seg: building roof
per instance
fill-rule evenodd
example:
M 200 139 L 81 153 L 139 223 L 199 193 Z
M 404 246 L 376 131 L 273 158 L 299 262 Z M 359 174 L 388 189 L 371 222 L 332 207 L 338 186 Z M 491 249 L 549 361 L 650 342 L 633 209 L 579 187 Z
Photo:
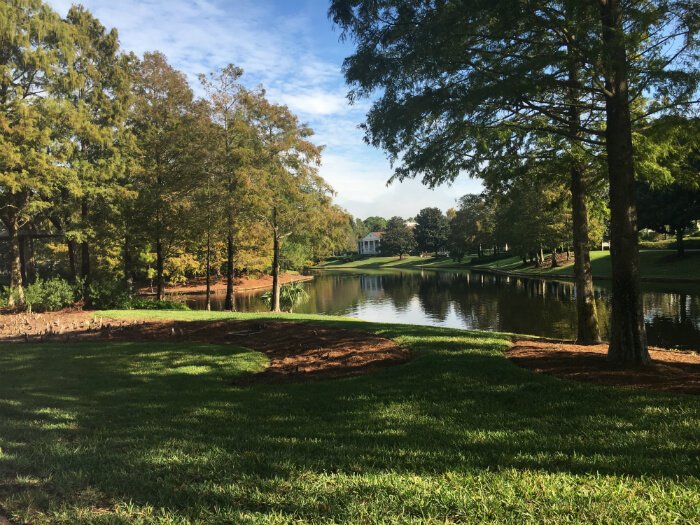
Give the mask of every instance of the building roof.
M 358 240 L 365 240 L 371 237 L 377 238 L 381 238 L 383 236 L 384 232 L 371 232 L 369 233 L 363 237 L 362 237 Z

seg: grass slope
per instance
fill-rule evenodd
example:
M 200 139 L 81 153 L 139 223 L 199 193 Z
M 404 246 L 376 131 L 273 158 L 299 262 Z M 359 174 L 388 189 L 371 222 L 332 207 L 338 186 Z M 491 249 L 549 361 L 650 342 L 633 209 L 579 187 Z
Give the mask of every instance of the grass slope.
M 485 523 L 697 523 L 700 519 L 700 399 L 694 397 L 599 387 L 535 375 L 510 364 L 501 353 L 508 343 L 504 335 L 295 315 L 283 317 L 369 331 L 392 338 L 414 349 L 414 361 L 367 376 L 302 384 L 231 386 L 231 377 L 261 369 L 264 357 L 237 347 L 179 343 L 94 343 L 3 346 L 0 350 L 0 504 L 15 522 L 76 524 Z M 122 312 L 117 315 L 187 319 L 219 319 L 232 314 L 199 312 Z
M 316 266 L 316 268 L 323 269 L 380 269 L 403 268 L 450 268 L 454 269 L 467 268 L 469 265 L 469 261 L 459 262 L 455 261 L 448 257 L 427 257 L 407 256 L 402 259 L 398 257 L 385 257 L 370 257 L 348 261 L 344 259 L 331 259 Z
M 700 281 L 700 252 L 687 252 L 685 257 L 679 258 L 673 252 L 658 250 L 641 250 L 640 254 L 641 274 L 643 278 L 665 280 L 695 280 Z M 547 268 L 522 268 L 522 261 L 520 257 L 512 257 L 486 264 L 472 266 L 478 268 L 490 269 L 527 274 L 553 276 L 573 276 L 573 262 L 555 269 Z M 606 251 L 595 251 L 591 253 L 593 276 L 599 278 L 609 278 L 611 274 L 611 266 L 610 253 Z

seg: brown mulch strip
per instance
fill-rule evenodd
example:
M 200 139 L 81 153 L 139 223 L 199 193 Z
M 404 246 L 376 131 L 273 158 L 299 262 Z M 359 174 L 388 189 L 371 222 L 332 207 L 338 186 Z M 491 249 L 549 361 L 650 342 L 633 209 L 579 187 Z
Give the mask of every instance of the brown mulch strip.
M 273 277 L 269 275 L 263 275 L 258 277 L 246 276 L 234 278 L 234 286 L 237 293 L 262 290 L 263 289 L 272 289 Z M 206 291 L 206 282 L 204 277 L 194 279 L 182 284 L 171 284 L 166 287 L 165 293 L 175 295 L 181 294 L 185 295 L 190 294 L 204 294 Z M 314 276 L 309 276 L 284 273 L 280 275 L 280 284 L 282 285 L 294 282 L 303 282 L 313 280 Z M 226 291 L 226 279 L 213 279 L 210 284 L 212 293 L 220 293 Z M 146 295 L 154 295 L 153 290 L 148 287 L 139 288 L 139 294 Z
M 517 340 L 506 353 L 507 357 L 519 366 L 537 372 L 573 380 L 589 382 L 612 386 L 619 386 L 686 393 L 700 395 L 700 354 L 689 352 L 674 351 L 657 348 L 650 348 L 651 364 L 629 368 L 623 368 L 607 360 L 607 344 L 589 346 L 577 345 L 572 343 L 541 340 Z
M 0 342 L 68 342 L 105 340 L 128 341 L 186 341 L 236 345 L 262 352 L 270 358 L 270 365 L 265 371 L 246 378 L 239 383 L 272 383 L 324 379 L 368 373 L 381 368 L 406 362 L 410 359 L 410 351 L 390 340 L 364 332 L 324 327 L 312 324 L 278 321 L 198 321 L 194 322 L 158 321 L 101 318 L 87 312 L 72 312 L 46 314 L 0 315 Z

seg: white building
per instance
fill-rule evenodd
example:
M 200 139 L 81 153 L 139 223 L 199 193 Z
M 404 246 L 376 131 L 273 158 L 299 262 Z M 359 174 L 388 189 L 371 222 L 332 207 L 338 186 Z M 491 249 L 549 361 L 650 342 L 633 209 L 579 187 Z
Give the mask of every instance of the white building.
M 380 253 L 381 239 L 383 232 L 371 232 L 364 237 L 358 240 L 358 253 L 361 255 L 376 255 Z

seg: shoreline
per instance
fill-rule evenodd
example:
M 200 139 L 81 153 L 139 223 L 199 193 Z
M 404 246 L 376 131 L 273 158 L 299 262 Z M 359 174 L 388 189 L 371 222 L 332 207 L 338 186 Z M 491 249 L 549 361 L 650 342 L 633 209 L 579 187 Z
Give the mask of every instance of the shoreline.
M 311 267 L 310 270 L 321 271 L 346 271 L 361 272 L 364 270 L 370 270 L 374 271 L 379 270 L 428 270 L 439 271 L 443 270 L 456 271 L 472 271 L 476 273 L 482 273 L 503 276 L 522 278 L 528 278 L 548 280 L 559 280 L 572 281 L 576 279 L 573 274 L 558 274 L 554 275 L 547 272 L 529 272 L 505 270 L 476 265 L 472 266 L 467 265 L 461 266 L 444 266 L 436 267 L 428 265 L 400 266 L 379 266 L 344 267 L 340 266 L 328 267 Z M 640 282 L 675 284 L 700 284 L 700 278 L 686 278 L 651 276 L 640 276 Z M 611 281 L 612 277 L 608 275 L 593 274 L 593 280 Z
M 239 278 L 234 280 L 234 293 L 251 292 L 268 289 L 272 289 L 272 276 L 265 275 L 259 278 Z M 206 293 L 206 285 L 201 278 L 182 285 L 165 287 L 164 295 L 197 295 Z M 289 274 L 288 273 L 280 275 L 280 284 L 285 285 L 294 282 L 307 282 L 314 279 L 314 275 Z M 225 279 L 219 279 L 211 282 L 211 294 L 218 294 L 226 291 L 226 283 Z M 138 290 L 138 295 L 146 297 L 157 295 L 147 287 L 143 287 Z
M 469 270 L 479 273 L 483 273 L 495 275 L 522 278 L 531 278 L 549 280 L 564 280 L 571 281 L 575 280 L 575 276 L 567 274 L 553 275 L 548 273 L 536 272 L 531 273 L 527 272 L 510 271 L 481 267 L 470 267 Z M 648 277 L 640 276 L 640 282 L 661 283 L 700 284 L 700 279 L 688 278 L 682 278 Z M 599 280 L 612 281 L 612 276 L 593 275 L 593 280 Z

